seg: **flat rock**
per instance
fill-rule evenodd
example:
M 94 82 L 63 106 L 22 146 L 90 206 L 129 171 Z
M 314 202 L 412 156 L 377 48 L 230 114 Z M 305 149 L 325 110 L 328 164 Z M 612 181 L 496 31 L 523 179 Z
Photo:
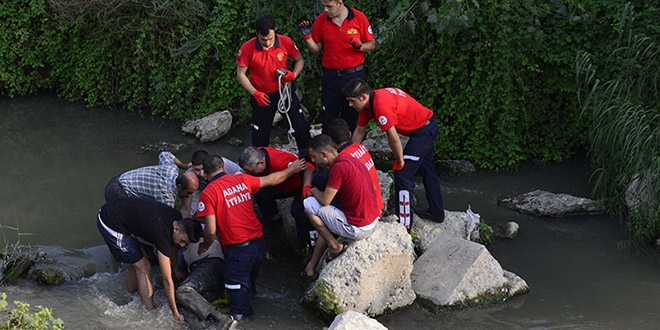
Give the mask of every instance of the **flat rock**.
M 525 214 L 542 217 L 563 217 L 572 215 L 591 214 L 602 214 L 606 212 L 605 208 L 596 201 L 585 198 L 577 197 L 567 194 L 556 194 L 545 191 L 536 190 L 511 198 L 503 198 L 498 201 L 499 204 L 516 211 Z

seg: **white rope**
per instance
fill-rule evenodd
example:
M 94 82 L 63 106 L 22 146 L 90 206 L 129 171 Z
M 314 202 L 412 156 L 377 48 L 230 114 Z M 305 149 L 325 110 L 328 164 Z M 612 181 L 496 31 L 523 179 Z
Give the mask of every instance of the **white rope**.
M 295 131 L 292 126 L 291 120 L 288 113 L 290 109 L 291 105 L 291 85 L 288 81 L 283 84 L 282 79 L 283 75 L 287 72 L 285 70 L 283 74 L 278 69 L 278 81 L 279 95 L 280 97 L 278 102 L 277 111 L 281 114 L 286 117 L 289 125 L 288 136 L 289 142 L 292 146 L 294 138 L 293 134 Z

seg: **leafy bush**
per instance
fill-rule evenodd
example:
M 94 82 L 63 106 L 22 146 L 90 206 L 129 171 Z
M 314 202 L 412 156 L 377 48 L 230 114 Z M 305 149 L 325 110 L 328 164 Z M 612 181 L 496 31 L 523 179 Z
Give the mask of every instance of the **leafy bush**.
M 17 307 L 9 310 L 6 293 L 0 293 L 0 317 L 3 321 L 0 325 L 0 330 L 7 329 L 36 330 L 47 330 L 45 329 L 59 330 L 64 329 L 64 322 L 59 318 L 53 317 L 50 309 L 41 306 L 37 306 L 37 311 L 33 312 L 30 311 L 30 305 L 27 303 L 19 301 L 14 301 L 13 304 Z
M 580 87 L 579 94 L 585 114 L 591 121 L 589 132 L 590 158 L 594 171 L 592 179 L 594 192 L 602 200 L 613 215 L 628 220 L 627 224 L 634 238 L 643 245 L 650 245 L 660 234 L 660 143 L 660 98 L 658 90 L 660 71 L 660 44 L 646 36 L 635 33 L 633 7 L 628 3 L 622 11 L 616 44 L 607 56 L 603 66 L 599 70 L 592 62 L 592 56 L 586 53 L 577 56 L 576 67 Z

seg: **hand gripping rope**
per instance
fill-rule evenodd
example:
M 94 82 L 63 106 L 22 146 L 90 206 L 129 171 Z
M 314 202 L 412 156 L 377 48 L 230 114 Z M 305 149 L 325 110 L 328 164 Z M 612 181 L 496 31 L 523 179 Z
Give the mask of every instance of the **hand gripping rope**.
M 282 82 L 282 77 L 287 74 L 286 70 L 280 68 L 277 71 L 278 77 L 279 99 L 277 107 L 277 111 L 281 114 L 286 117 L 289 125 L 288 136 L 289 142 L 292 146 L 294 138 L 293 134 L 295 131 L 292 126 L 291 120 L 288 113 L 290 109 L 291 105 L 291 87 L 290 82 Z

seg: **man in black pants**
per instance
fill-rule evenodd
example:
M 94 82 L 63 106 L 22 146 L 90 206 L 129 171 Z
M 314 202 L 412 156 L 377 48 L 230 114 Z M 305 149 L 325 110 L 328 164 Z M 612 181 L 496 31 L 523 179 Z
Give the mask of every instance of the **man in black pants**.
M 343 90 L 350 105 L 359 112 L 358 125 L 352 136 L 352 141 L 361 142 L 366 133 L 366 127 L 370 120 L 374 119 L 382 131 L 386 133 L 388 142 L 395 158 L 392 168 L 395 179 L 395 193 L 400 221 L 409 230 L 412 226 L 413 216 L 412 207 L 412 200 L 415 184 L 414 175 L 418 173 L 422 176 L 426 199 L 429 205 L 429 209 L 415 209 L 415 213 L 427 219 L 437 222 L 444 222 L 444 215 L 443 200 L 440 183 L 433 164 L 435 138 L 438 133 L 438 125 L 432 110 L 428 109 L 402 90 L 397 88 L 385 88 L 373 90 L 364 80 L 356 79 L 349 82 Z M 404 148 L 399 138 L 399 134 L 410 138 Z
M 256 36 L 243 44 L 240 48 L 236 62 L 237 66 L 237 78 L 241 86 L 252 95 L 250 102 L 252 109 L 252 145 L 258 147 L 269 146 L 270 137 L 274 116 L 278 110 L 280 101 L 279 85 L 289 84 L 291 88 L 288 97 L 290 103 L 286 110 L 286 102 L 282 104 L 282 111 L 286 111 L 282 116 L 286 117 L 290 122 L 301 158 L 307 155 L 307 145 L 310 138 L 309 124 L 306 120 L 296 93 L 294 80 L 304 68 L 304 60 L 292 39 L 286 36 L 275 33 L 276 27 L 274 19 L 268 16 L 262 16 L 256 22 Z M 293 72 L 287 68 L 287 58 L 293 59 L 294 63 Z M 284 73 L 281 77 L 278 71 Z M 249 70 L 249 79 L 246 75 Z
M 299 27 L 309 51 L 314 55 L 319 55 L 323 50 L 322 59 L 323 74 L 322 81 L 322 105 L 321 122 L 323 126 L 323 133 L 327 135 L 327 126 L 332 119 L 343 118 L 349 125 L 352 132 L 356 126 L 357 114 L 350 108 L 342 93 L 343 86 L 353 78 L 360 78 L 366 81 L 367 77 L 364 68 L 364 54 L 375 49 L 375 42 L 370 24 L 366 16 L 357 9 L 346 6 L 342 0 L 320 0 L 325 10 L 313 23 L 306 21 L 300 22 Z

